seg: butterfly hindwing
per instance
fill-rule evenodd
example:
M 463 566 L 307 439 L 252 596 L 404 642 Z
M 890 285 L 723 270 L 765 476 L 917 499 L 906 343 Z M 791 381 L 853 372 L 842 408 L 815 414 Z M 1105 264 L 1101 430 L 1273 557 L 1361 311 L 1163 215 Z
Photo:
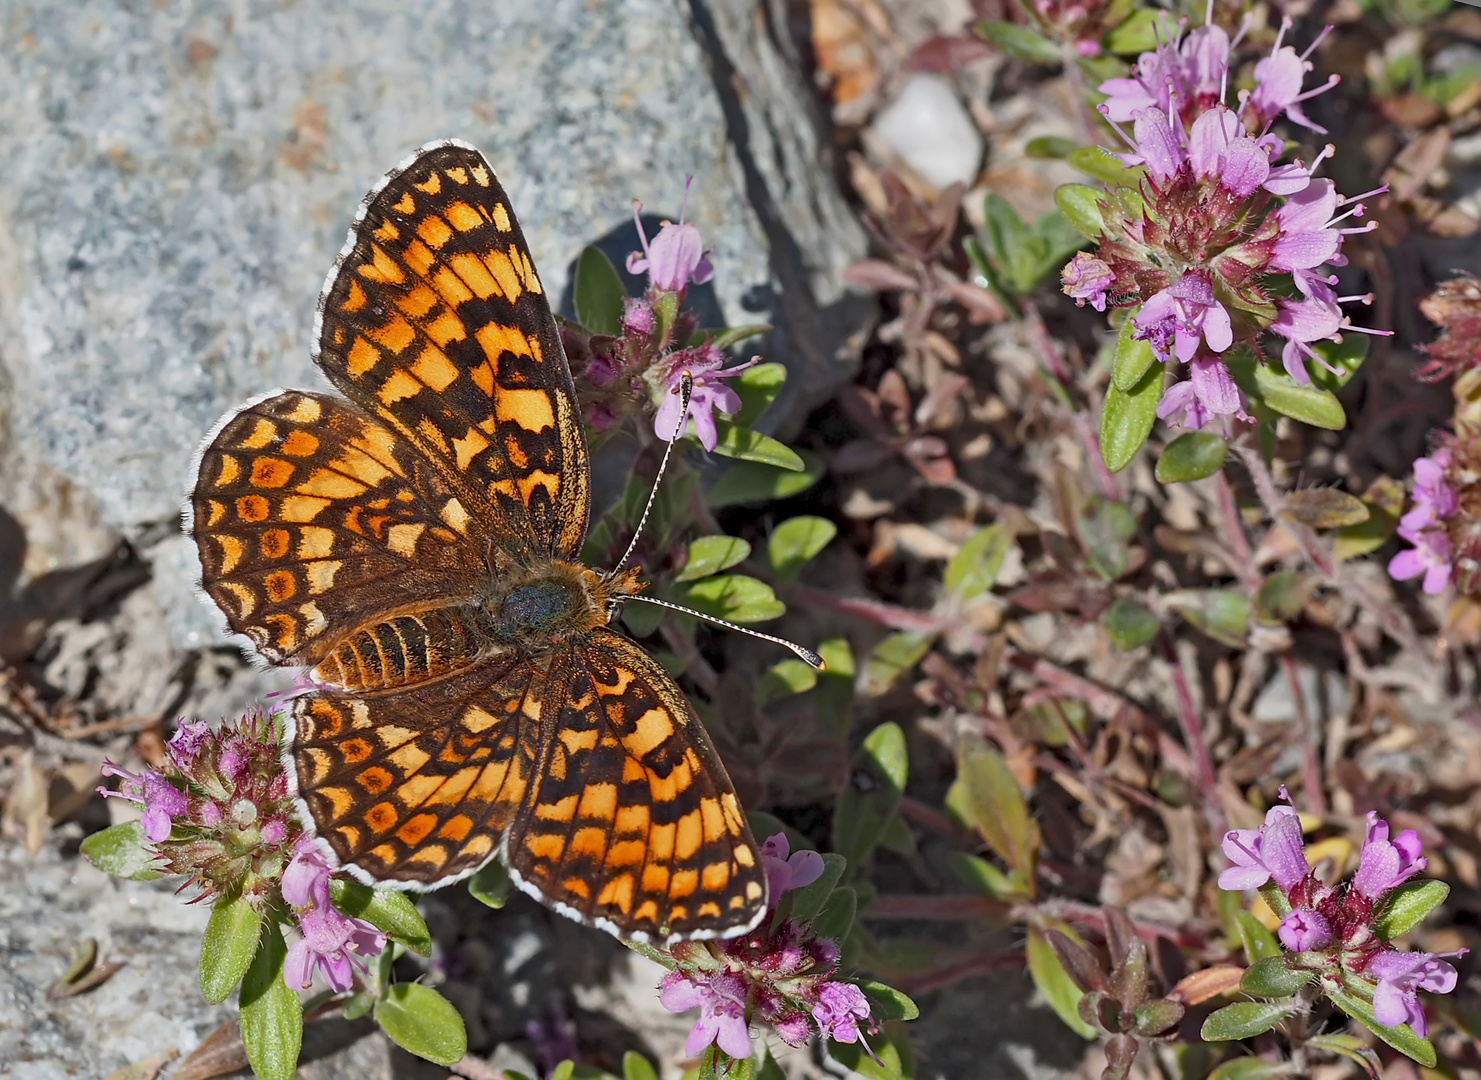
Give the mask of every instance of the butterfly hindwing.
M 542 715 L 544 732 L 533 784 L 506 843 L 508 865 L 524 889 L 584 920 L 628 936 L 648 939 L 731 936 L 751 929 L 766 910 L 766 880 L 759 854 L 725 770 L 687 701 L 663 668 L 638 646 L 610 630 L 597 629 L 553 660 Z
M 471 147 L 448 141 L 426 147 L 370 194 L 321 299 L 317 362 L 336 386 L 420 448 L 466 490 L 470 513 L 492 523 L 498 548 L 514 558 L 540 556 L 575 559 L 585 532 L 589 504 L 587 456 L 573 385 L 553 316 L 506 194 L 484 157 Z

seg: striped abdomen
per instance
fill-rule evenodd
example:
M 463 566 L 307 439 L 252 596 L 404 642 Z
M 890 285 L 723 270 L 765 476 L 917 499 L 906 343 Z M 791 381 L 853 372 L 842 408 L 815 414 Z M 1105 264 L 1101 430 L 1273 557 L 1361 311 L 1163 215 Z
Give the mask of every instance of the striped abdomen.
M 481 639 L 476 624 L 476 608 L 460 607 L 431 610 L 411 615 L 401 615 L 359 630 L 343 641 L 316 668 L 313 675 L 322 682 L 352 690 L 376 690 L 419 683 L 467 666 L 478 655 Z

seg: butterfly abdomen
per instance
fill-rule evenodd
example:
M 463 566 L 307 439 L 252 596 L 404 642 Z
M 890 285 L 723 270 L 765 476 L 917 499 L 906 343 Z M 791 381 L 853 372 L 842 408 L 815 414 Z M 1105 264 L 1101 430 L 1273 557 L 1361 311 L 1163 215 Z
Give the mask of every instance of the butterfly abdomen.
M 396 616 L 358 630 L 338 645 L 315 669 L 315 677 L 324 683 L 352 690 L 375 690 L 417 684 L 463 668 L 478 659 L 485 636 L 480 630 L 478 608 L 458 606 Z

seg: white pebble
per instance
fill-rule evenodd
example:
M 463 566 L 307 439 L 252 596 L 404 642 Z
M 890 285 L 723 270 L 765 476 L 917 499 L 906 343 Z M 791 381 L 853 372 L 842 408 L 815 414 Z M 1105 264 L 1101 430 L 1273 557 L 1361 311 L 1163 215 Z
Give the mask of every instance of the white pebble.
M 956 182 L 970 185 L 975 179 L 984 149 L 983 138 L 950 84 L 938 75 L 917 74 L 908 81 L 894 101 L 879 113 L 873 124 L 874 135 L 915 172 L 938 189 L 943 189 Z

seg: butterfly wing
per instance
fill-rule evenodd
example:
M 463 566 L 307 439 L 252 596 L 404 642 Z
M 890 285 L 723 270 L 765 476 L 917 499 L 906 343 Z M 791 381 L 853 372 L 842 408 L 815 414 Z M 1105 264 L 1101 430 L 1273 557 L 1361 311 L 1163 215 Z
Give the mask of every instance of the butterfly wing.
M 687 700 L 662 667 L 633 642 L 605 628 L 591 632 L 552 660 L 542 707 L 540 754 L 520 815 L 507 834 L 505 859 L 522 888 L 565 913 L 624 937 L 646 939 L 735 937 L 752 929 L 766 913 L 766 878 L 759 854 L 726 772 Z
M 332 382 L 345 394 L 422 450 L 465 495 L 470 513 L 488 523 L 497 550 L 527 564 L 539 556 L 574 559 L 581 548 L 589 510 L 587 451 L 569 371 L 553 316 L 506 194 L 482 154 L 465 144 L 449 141 L 428 145 L 392 173 L 367 197 L 321 298 L 316 360 Z
M 369 620 L 397 609 L 447 603 L 450 598 L 475 596 L 483 572 L 482 540 L 462 503 L 442 477 L 382 424 L 335 397 L 289 390 L 249 403 L 226 419 L 204 444 L 189 505 L 188 529 L 195 538 L 203 567 L 202 588 L 223 612 L 232 631 L 249 636 L 261 654 L 274 663 L 317 664 L 339 638 Z

